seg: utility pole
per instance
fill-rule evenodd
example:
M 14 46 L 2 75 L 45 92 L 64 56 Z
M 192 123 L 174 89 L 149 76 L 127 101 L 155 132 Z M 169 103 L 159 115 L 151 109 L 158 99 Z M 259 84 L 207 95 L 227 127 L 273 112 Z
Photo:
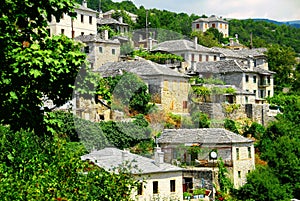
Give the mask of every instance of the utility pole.
M 251 31 L 250 36 L 250 49 L 254 48 L 253 47 L 252 33 Z
M 145 26 L 146 30 L 146 45 L 148 51 L 148 44 L 149 46 L 148 41 L 148 10 L 146 10 L 146 22 Z

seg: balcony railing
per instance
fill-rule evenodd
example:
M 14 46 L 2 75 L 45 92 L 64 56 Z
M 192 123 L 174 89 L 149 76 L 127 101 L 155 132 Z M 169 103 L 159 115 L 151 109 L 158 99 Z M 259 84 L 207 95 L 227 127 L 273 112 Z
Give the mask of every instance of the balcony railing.
M 259 82 L 259 87 L 265 87 L 270 86 L 270 82 L 266 81 L 268 80 L 264 80 Z

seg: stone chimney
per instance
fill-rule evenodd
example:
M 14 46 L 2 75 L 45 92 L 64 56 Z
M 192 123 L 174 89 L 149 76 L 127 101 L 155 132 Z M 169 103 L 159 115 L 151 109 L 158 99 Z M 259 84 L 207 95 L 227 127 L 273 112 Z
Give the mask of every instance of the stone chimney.
M 103 30 L 103 34 L 102 32 L 103 36 L 102 36 L 104 40 L 108 40 L 109 37 L 108 30 Z
M 164 153 L 162 152 L 160 147 L 155 147 L 154 150 L 154 161 L 157 166 L 159 166 L 164 163 Z
M 129 153 L 127 150 L 123 150 L 122 153 L 122 161 L 128 161 L 128 157 Z
M 254 59 L 252 55 L 249 55 L 248 58 L 248 68 L 251 70 L 253 70 L 254 66 Z
M 86 7 L 87 9 L 87 1 L 85 0 L 82 1 L 82 6 Z
M 198 49 L 198 37 L 195 36 L 194 39 L 194 47 L 197 51 Z
M 123 17 L 121 15 L 119 18 L 119 22 L 122 23 L 123 23 Z
M 151 52 L 153 45 L 153 41 L 151 37 L 149 37 L 148 40 L 149 47 L 147 47 L 149 51 L 150 50 Z

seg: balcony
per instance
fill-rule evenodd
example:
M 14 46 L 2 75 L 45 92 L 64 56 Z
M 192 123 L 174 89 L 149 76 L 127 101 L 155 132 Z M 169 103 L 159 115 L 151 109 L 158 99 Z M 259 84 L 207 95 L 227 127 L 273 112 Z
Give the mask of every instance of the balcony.
M 259 82 L 258 86 L 261 87 L 266 87 L 270 86 L 270 82 L 267 80 L 263 80 Z

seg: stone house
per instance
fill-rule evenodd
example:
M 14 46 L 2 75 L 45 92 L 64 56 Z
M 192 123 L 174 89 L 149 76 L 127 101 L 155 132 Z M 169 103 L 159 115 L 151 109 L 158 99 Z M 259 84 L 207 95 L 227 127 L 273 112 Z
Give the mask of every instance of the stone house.
M 95 35 L 81 35 L 75 38 L 77 40 L 82 42 L 86 45 L 85 46 L 83 50 L 87 55 L 87 59 L 92 68 L 95 69 L 99 68 L 99 67 L 108 62 L 114 62 L 119 61 L 120 57 L 120 44 L 119 40 L 114 40 L 108 39 L 108 33 L 106 30 L 103 37 L 102 38 L 99 34 Z
M 95 71 L 99 73 L 104 77 L 114 76 L 121 75 L 124 71 L 133 73 L 139 76 L 145 82 L 152 97 L 151 101 L 162 108 L 166 111 L 174 113 L 188 113 L 188 95 L 190 87 L 188 80 L 189 76 L 183 74 L 169 68 L 163 65 L 152 62 L 148 60 L 141 59 L 139 60 L 125 61 L 108 63 L 102 66 Z
M 48 25 L 48 30 L 50 34 L 50 36 L 63 34 L 70 38 L 74 38 L 74 37 L 82 35 L 97 34 L 97 11 L 88 8 L 87 5 L 87 1 L 83 0 L 81 5 L 77 5 L 79 6 L 75 8 L 75 12 L 77 13 L 77 18 L 73 19 L 69 16 L 67 15 L 63 15 L 59 22 L 56 21 L 54 15 Z
M 195 36 L 194 41 L 184 40 L 186 39 L 178 40 L 173 40 L 165 41 L 154 46 L 153 45 L 153 50 L 156 51 L 160 51 L 169 52 L 173 54 L 175 54 L 179 56 L 182 56 L 187 63 L 187 70 L 192 71 L 193 71 L 196 64 L 200 62 L 207 61 L 216 61 L 220 60 L 220 52 L 217 51 L 211 48 L 208 48 L 198 44 L 197 42 L 197 38 Z
M 102 18 L 109 19 L 107 18 L 112 18 L 112 15 L 116 12 L 118 12 L 117 11 L 113 10 L 110 10 L 104 13 L 100 13 L 100 17 Z M 136 15 L 127 11 L 124 10 L 125 13 L 131 18 L 132 22 L 136 23 L 138 16 L 139 15 Z M 119 13 L 120 11 L 121 13 L 121 10 L 118 10 Z
M 154 154 L 154 159 L 148 158 L 115 148 L 108 147 L 101 150 L 94 151 L 81 157 L 82 160 L 87 160 L 102 168 L 103 168 L 107 171 L 112 171 L 112 168 L 122 166 L 127 162 L 131 162 L 133 166 L 137 166 L 137 168 L 130 170 L 136 179 L 141 181 L 141 185 L 136 191 L 132 192 L 131 196 L 134 200 L 141 201 L 164 200 L 176 200 L 181 201 L 183 200 L 182 181 L 182 168 L 172 165 L 163 161 L 164 153 L 157 147 Z
M 274 91 L 273 76 L 274 72 L 270 71 L 263 67 L 256 65 L 252 62 L 245 63 L 241 60 L 219 60 L 221 61 L 209 62 L 205 62 L 197 63 L 195 73 L 204 78 L 214 78 L 222 80 L 225 84 L 229 85 L 233 85 L 238 88 L 252 94 L 246 94 L 242 100 L 240 98 L 239 104 L 246 104 L 263 103 L 268 96 L 273 97 Z
M 192 22 L 192 30 L 195 30 L 205 32 L 207 29 L 212 28 L 216 28 L 219 32 L 223 33 L 224 38 L 229 36 L 229 26 L 228 22 L 221 17 L 218 17 L 214 15 L 209 16 L 211 17 L 205 18 L 200 18 Z
M 217 161 L 210 158 L 210 152 L 214 150 L 218 154 L 217 158 L 222 158 L 229 172 L 235 188 L 242 186 L 246 181 L 246 176 L 251 170 L 255 169 L 254 148 L 254 144 L 253 140 L 249 139 L 225 129 L 217 128 L 204 128 L 202 129 L 165 129 L 157 140 L 161 150 L 165 153 L 164 157 L 166 162 L 171 163 L 177 162 L 184 163 L 188 165 L 197 166 L 193 171 L 210 168 L 210 173 L 217 177 L 216 173 Z M 196 147 L 200 148 L 200 152 L 191 152 L 190 149 Z M 191 175 L 186 173 L 182 176 L 187 178 Z M 199 182 L 199 178 L 197 175 L 196 177 Z M 202 185 L 198 184 L 194 183 L 194 185 Z M 190 168 L 186 170 L 192 170 Z
M 124 23 L 122 18 L 120 17 L 119 21 L 112 18 L 98 18 L 97 21 L 97 28 L 99 28 L 103 26 L 108 26 L 113 30 L 118 33 L 122 35 L 125 33 L 127 33 L 129 30 L 129 25 L 126 23 Z

